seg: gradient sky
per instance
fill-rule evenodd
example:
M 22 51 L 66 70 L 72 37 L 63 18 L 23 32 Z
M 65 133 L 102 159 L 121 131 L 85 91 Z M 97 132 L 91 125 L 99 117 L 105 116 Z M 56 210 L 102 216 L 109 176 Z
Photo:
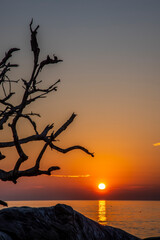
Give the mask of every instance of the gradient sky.
M 45 69 L 41 76 L 47 86 L 60 78 L 61 82 L 57 92 L 33 106 L 33 110 L 39 112 L 42 117 L 38 122 L 38 129 L 41 130 L 46 124 L 54 122 L 56 129 L 62 125 L 70 116 L 73 111 L 78 114 L 77 118 L 67 130 L 59 139 L 58 146 L 65 147 L 79 144 L 88 148 L 91 152 L 95 152 L 95 159 L 88 156 L 82 152 L 76 151 L 63 155 L 48 149 L 41 163 L 41 168 L 45 169 L 54 164 L 60 166 L 62 170 L 52 173 L 59 176 L 44 176 L 20 179 L 17 185 L 0 181 L 0 198 L 6 200 L 31 199 L 160 199 L 160 146 L 153 145 L 160 142 L 160 0 L 71 0 L 15 0 L 1 1 L 0 20 L 1 37 L 0 42 L 0 53 L 1 59 L 10 47 L 21 47 L 21 52 L 15 53 L 13 59 L 15 63 L 19 63 L 21 67 L 12 73 L 12 77 L 28 79 L 31 73 L 32 55 L 30 48 L 29 24 L 32 17 L 34 18 L 34 23 L 40 25 L 38 38 L 41 51 L 41 59 L 52 53 L 54 53 L 65 62 Z M 31 166 L 42 144 L 32 143 L 25 147 L 31 158 L 23 167 Z M 12 168 L 17 156 L 15 151 L 6 149 L 9 159 L 0 162 L 0 168 L 8 170 Z M 32 133 L 32 130 L 25 121 L 19 128 L 22 136 Z M 99 182 L 105 182 L 108 188 L 102 192 L 96 188 Z M 0 139 L 4 140 L 9 139 L 9 135 L 1 132 Z M 20 98 L 20 89 L 16 99 Z

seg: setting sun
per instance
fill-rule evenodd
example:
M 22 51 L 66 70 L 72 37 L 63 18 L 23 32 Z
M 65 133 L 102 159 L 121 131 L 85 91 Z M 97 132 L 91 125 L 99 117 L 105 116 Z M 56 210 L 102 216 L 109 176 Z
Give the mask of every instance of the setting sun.
M 100 183 L 98 186 L 99 189 L 102 190 L 106 189 L 106 185 L 104 183 Z

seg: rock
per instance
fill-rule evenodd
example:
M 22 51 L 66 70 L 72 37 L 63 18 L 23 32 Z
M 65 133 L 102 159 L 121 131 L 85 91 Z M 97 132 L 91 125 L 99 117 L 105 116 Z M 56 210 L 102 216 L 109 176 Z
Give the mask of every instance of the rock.
M 12 240 L 12 238 L 7 234 L 3 232 L 0 232 L 0 240 Z
M 50 207 L 37 208 L 23 207 L 16 207 L 0 210 L 0 240 L 138 240 L 140 239 L 122 230 L 108 226 L 103 226 L 79 213 L 72 209 L 72 207 L 62 204 L 57 204 L 56 206 Z

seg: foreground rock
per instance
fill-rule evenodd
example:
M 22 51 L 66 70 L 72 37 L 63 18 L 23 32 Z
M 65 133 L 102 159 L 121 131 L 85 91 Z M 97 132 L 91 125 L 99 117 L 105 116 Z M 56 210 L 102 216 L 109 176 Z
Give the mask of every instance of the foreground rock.
M 138 240 L 138 238 L 126 232 L 119 229 L 108 226 L 103 226 L 92 220 L 75 211 L 69 206 L 61 204 L 59 204 L 53 207 L 39 208 L 21 207 L 17 207 L 4 209 L 0 211 L 0 240 Z

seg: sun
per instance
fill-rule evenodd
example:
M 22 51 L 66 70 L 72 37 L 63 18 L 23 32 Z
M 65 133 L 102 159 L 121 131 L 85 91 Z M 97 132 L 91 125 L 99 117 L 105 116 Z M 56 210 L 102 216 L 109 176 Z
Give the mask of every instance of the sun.
M 106 189 L 106 185 L 104 183 L 100 183 L 98 186 L 99 189 L 102 190 Z

